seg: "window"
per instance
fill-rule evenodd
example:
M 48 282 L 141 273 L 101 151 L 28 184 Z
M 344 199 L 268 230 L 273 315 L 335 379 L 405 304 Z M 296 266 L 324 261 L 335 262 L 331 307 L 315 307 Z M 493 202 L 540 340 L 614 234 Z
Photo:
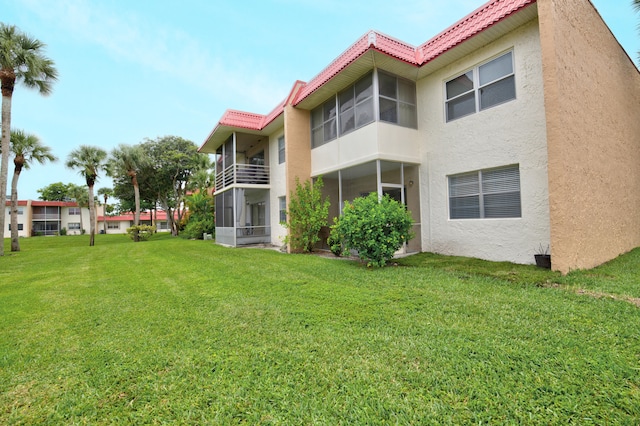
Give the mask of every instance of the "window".
M 399 78 L 383 72 L 378 72 L 379 84 L 379 120 L 397 124 L 406 127 L 417 128 L 416 100 L 416 88 L 413 82 Z
M 449 199 L 450 219 L 504 218 L 514 218 L 521 217 L 521 201 L 519 167 L 515 165 L 497 169 L 483 170 L 449 176 Z
M 338 95 L 339 109 L 340 135 L 344 134 L 364 126 L 374 121 L 373 86 L 373 73 L 369 73 L 358 81 L 353 85 L 342 92 Z
M 378 84 L 376 93 L 374 83 L 374 72 L 372 71 L 361 78 L 354 84 L 332 97 L 323 104 L 311 111 L 311 117 L 312 149 L 320 146 L 338 137 L 365 126 L 376 121 L 375 107 L 379 105 L 379 113 L 378 120 L 398 124 L 406 127 L 417 128 L 416 88 L 414 83 L 377 70 Z
M 68 230 L 80 230 L 80 223 L 68 223 Z
M 515 99 L 515 80 L 512 51 L 483 64 L 447 82 L 445 86 L 446 96 L 446 121 L 454 120 L 497 105 Z
M 81 213 L 80 208 L 78 207 L 69 207 L 68 212 L 69 215 L 80 215 Z
M 285 162 L 285 140 L 284 136 L 282 136 L 278 138 L 278 146 L 279 164 L 281 164 Z
M 279 197 L 279 222 L 281 223 L 285 223 L 287 219 L 286 216 L 286 197 Z
M 107 229 L 120 229 L 120 223 L 118 222 L 107 222 Z
M 22 223 L 18 223 L 18 231 L 23 231 L 24 229 L 24 225 Z M 11 224 L 8 225 L 8 230 L 11 231 Z
M 322 105 L 311 112 L 312 140 L 312 148 L 320 146 L 336 138 L 337 137 L 336 122 L 336 101 L 334 96 Z

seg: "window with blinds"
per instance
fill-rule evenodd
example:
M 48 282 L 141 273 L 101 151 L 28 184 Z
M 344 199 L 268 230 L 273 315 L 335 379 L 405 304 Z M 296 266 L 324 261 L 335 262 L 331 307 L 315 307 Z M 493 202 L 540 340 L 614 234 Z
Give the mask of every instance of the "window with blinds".
M 445 83 L 445 93 L 446 99 L 445 103 L 446 117 L 447 122 L 493 107 L 516 98 L 514 65 L 512 52 L 508 52 L 468 71 Z
M 449 201 L 450 219 L 506 218 L 514 218 L 521 217 L 521 203 L 519 165 L 515 165 L 496 169 L 489 169 L 449 176 Z

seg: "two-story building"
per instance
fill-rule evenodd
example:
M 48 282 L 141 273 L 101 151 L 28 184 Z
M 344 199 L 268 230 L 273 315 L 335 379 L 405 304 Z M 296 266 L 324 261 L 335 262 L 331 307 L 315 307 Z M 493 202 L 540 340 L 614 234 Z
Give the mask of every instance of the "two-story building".
M 67 201 L 18 200 L 18 237 L 43 236 L 59 235 L 63 228 L 68 235 L 80 235 L 83 231 L 88 233 L 90 225 L 89 212 L 88 208 L 80 208 L 76 202 Z M 5 211 L 5 221 L 4 238 L 11 238 L 11 230 L 10 201 L 7 201 Z
M 286 219 L 287 199 L 296 182 L 321 176 L 332 205 L 330 216 L 339 215 L 343 201 L 373 192 L 387 193 L 406 204 L 415 221 L 416 237 L 406 249 L 532 264 L 534 253 L 539 246 L 551 248 L 553 268 L 565 272 L 573 268 L 590 268 L 640 245 L 640 73 L 589 0 L 492 0 L 418 47 L 372 30 L 361 37 L 309 82 L 296 81 L 286 99 L 267 115 L 227 110 L 199 150 L 216 155 L 216 242 L 235 246 L 260 242 L 280 245 L 287 230 L 279 223 Z

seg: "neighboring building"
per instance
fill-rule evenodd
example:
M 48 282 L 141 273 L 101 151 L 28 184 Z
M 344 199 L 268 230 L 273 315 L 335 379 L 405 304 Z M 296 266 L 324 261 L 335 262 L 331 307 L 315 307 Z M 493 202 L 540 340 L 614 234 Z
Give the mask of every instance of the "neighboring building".
M 68 235 L 82 234 L 82 227 L 88 234 L 90 226 L 89 212 L 88 208 L 80 208 L 76 202 L 47 201 L 33 200 L 18 200 L 18 229 L 20 237 L 59 235 L 61 230 L 65 229 Z M 4 237 L 10 239 L 11 235 L 10 201 L 7 201 L 5 211 L 5 222 Z
M 387 193 L 405 203 L 414 216 L 416 236 L 407 249 L 532 264 L 537 246 L 550 247 L 553 268 L 562 271 L 593 267 L 640 245 L 640 74 L 589 0 L 493 0 L 417 48 L 373 30 L 359 39 L 308 83 L 295 82 L 288 97 L 268 115 L 227 110 L 201 147 L 200 152 L 216 154 L 216 242 L 235 246 L 260 242 L 280 245 L 287 229 L 282 226 L 289 194 L 295 187 L 295 181 L 322 176 L 331 202 L 331 216 L 338 216 L 342 202 L 370 192 Z
M 126 213 L 128 214 L 113 216 L 99 216 L 97 219 L 98 225 L 97 232 L 104 233 L 105 219 L 107 228 L 105 233 L 112 234 L 125 234 L 127 229 L 134 224 L 134 213 Z M 140 223 L 142 225 L 151 225 L 155 223 L 156 231 L 159 232 L 169 232 L 170 230 L 166 212 L 162 210 L 153 211 L 153 215 L 148 212 L 141 212 Z

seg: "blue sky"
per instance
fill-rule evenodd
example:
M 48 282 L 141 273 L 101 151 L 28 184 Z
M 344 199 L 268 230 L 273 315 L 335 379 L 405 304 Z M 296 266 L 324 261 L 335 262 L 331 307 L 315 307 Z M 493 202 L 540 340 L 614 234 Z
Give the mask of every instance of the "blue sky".
M 21 174 L 18 191 L 21 199 L 38 199 L 37 189 L 54 182 L 84 184 L 83 178 L 63 166 L 69 152 L 82 144 L 99 146 L 108 151 L 120 144 L 136 144 L 147 138 L 176 135 L 201 144 L 227 108 L 267 114 L 286 96 L 296 80 L 308 81 L 368 30 L 377 30 L 413 45 L 419 45 L 486 2 L 482 0 L 448 0 L 444 8 L 442 0 L 404 0 L 392 7 L 387 0 L 265 0 L 261 1 L 211 0 L 0 0 L 0 21 L 17 26 L 23 31 L 47 44 L 46 54 L 55 61 L 60 76 L 51 96 L 44 97 L 19 85 L 13 94 L 12 127 L 38 135 L 60 160 L 44 166 L 36 165 Z M 618 39 L 635 62 L 640 50 L 639 15 L 634 12 L 630 0 L 591 0 Z M 102 175 L 95 187 L 111 186 L 110 180 Z

